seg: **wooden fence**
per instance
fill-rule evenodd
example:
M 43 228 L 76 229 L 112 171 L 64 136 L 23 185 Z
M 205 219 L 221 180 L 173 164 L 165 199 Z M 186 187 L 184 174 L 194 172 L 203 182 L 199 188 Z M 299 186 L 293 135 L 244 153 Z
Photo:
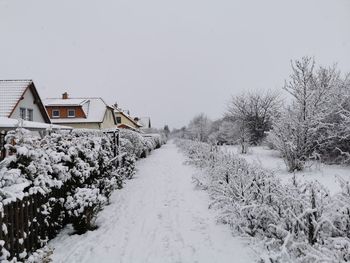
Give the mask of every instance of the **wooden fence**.
M 61 228 L 68 223 L 68 216 L 62 208 L 62 204 L 59 204 L 61 198 L 65 199 L 69 190 L 67 184 L 65 184 L 59 189 L 52 189 L 50 193 L 46 195 L 39 193 L 24 196 L 23 199 L 18 199 L 3 206 L 3 210 L 0 214 L 0 240 L 5 241 L 0 243 L 0 256 L 2 256 L 2 243 L 4 243 L 4 248 L 11 254 L 10 258 L 16 257 L 19 259 L 26 257 L 26 254 L 22 254 L 23 252 L 30 253 L 42 247 L 50 240 L 55 237 Z M 116 168 L 120 165 L 123 166 L 125 162 L 125 156 L 121 154 L 120 158 L 115 158 L 111 160 L 115 162 Z M 50 207 L 51 211 L 47 211 L 47 202 L 51 202 Z
M 55 200 L 60 201 L 58 200 L 66 195 L 64 187 L 60 189 L 53 189 L 51 193 L 45 196 L 39 193 L 25 196 L 23 199 L 14 201 L 3 206 L 3 211 L 0 217 L 0 240 L 3 240 L 5 249 L 11 254 L 11 258 L 16 257 L 19 259 L 26 256 L 23 252 L 32 252 L 42 247 L 45 243 L 56 235 L 61 226 L 65 224 L 66 216 L 64 215 L 60 205 L 54 206 L 52 210 L 48 213 L 46 210 L 46 204 L 51 200 Z M 60 221 L 63 224 L 56 224 Z M 1 243 L 0 245 L 0 251 L 2 250 Z

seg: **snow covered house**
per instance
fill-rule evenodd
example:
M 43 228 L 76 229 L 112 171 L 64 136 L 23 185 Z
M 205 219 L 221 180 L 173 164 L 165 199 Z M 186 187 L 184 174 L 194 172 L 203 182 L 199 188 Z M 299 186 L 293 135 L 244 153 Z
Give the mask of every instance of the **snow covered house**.
M 117 125 L 118 128 L 126 129 L 130 129 L 136 131 L 138 131 L 142 126 L 143 125 L 139 124 L 133 117 L 132 118 L 128 112 L 126 112 L 117 106 L 115 105 L 111 106 L 113 107 Z
M 44 102 L 52 123 L 57 124 L 69 126 L 75 128 L 98 129 L 106 129 L 115 128 L 117 124 L 113 108 L 107 105 L 103 99 L 98 97 L 96 98 L 70 98 L 67 93 L 63 93 L 62 98 L 54 98 L 46 99 Z
M 8 131 L 21 127 L 31 131 L 34 135 L 43 136 L 48 129 L 53 130 L 63 129 L 68 130 L 71 128 L 52 124 L 51 123 L 49 116 L 34 84 L 32 80 L 0 80 L 0 161 L 6 156 L 5 145 L 5 138 Z
M 136 117 L 135 120 L 136 121 L 141 125 L 142 125 L 141 129 L 143 130 L 150 129 L 152 128 L 151 124 L 151 120 L 150 117 Z
M 16 119 L 21 119 L 27 121 L 31 121 L 50 124 L 50 119 L 44 105 L 34 84 L 32 80 L 0 80 L 0 117 Z

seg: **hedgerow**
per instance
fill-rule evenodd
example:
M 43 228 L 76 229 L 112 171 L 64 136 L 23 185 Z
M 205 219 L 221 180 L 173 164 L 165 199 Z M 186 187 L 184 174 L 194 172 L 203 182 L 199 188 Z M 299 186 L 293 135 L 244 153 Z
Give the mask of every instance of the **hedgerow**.
M 76 232 L 80 234 L 86 231 L 95 229 L 94 220 L 96 215 L 109 200 L 112 191 L 123 186 L 123 181 L 130 178 L 134 175 L 136 168 L 135 164 L 137 159 L 148 146 L 149 151 L 155 149 L 157 144 L 154 137 L 147 138 L 135 132 L 126 130 L 120 132 L 119 158 L 114 156 L 113 141 L 109 136 L 100 131 L 84 130 L 74 130 L 70 132 L 56 132 L 47 135 L 43 138 L 37 137 L 25 129 L 20 128 L 15 131 L 10 131 L 6 137 L 6 147 L 10 155 L 0 163 L 0 208 L 7 204 L 20 200 L 25 196 L 39 193 L 43 196 L 49 196 L 53 191 L 60 192 L 60 198 L 50 198 L 41 208 L 40 213 L 45 216 L 45 223 L 52 231 L 57 233 L 65 224 L 72 223 Z M 3 249 L 0 261 L 5 261 L 12 256 L 5 250 L 3 242 L 0 244 Z M 47 242 L 48 238 L 44 238 L 43 242 Z
M 341 182 L 343 191 L 334 196 L 330 196 L 329 191 L 316 182 L 300 182 L 295 179 L 285 185 L 272 173 L 257 166 L 248 164 L 245 160 L 224 152 L 220 151 L 218 147 L 204 143 L 187 140 L 177 140 L 177 144 L 188 157 L 188 163 L 202 169 L 203 173 L 194 177 L 198 185 L 208 190 L 211 197 L 210 207 L 220 210 L 219 221 L 230 225 L 237 234 L 246 235 L 264 241 L 267 252 L 261 257 L 261 262 L 350 262 L 350 182 Z

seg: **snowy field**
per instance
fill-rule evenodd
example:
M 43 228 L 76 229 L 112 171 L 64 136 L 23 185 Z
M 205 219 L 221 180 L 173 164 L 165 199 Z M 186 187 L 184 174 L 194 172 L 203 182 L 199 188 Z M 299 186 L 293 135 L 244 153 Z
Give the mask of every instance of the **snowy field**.
M 228 226 L 222 225 L 216 223 L 214 211 L 208 209 L 209 199 L 207 192 L 195 189 L 191 176 L 196 172 L 195 168 L 183 164 L 185 158 L 171 142 L 158 150 L 154 151 L 150 157 L 139 161 L 137 165 L 138 171 L 134 179 L 128 182 L 124 189 L 115 191 L 111 198 L 111 204 L 104 209 L 98 216 L 97 221 L 99 228 L 81 235 L 69 235 L 73 231 L 68 227 L 56 238 L 48 244 L 54 248 L 53 263 L 103 262 L 136 263 L 165 263 L 169 262 L 194 263 L 220 263 L 233 262 L 240 263 L 254 262 L 258 255 L 251 247 L 246 240 L 233 237 Z
M 350 167 L 343 166 L 339 165 L 328 165 L 317 162 L 315 162 L 305 169 L 306 170 L 300 172 L 296 172 L 296 176 L 297 180 L 302 180 L 311 181 L 316 180 L 326 187 L 330 192 L 333 195 L 341 190 L 340 188 L 339 179 L 340 178 L 344 180 L 350 181 Z M 271 150 L 264 146 L 258 146 L 249 148 L 248 154 L 239 154 L 239 146 L 233 145 L 235 146 L 222 146 L 222 150 L 236 154 L 238 154 L 245 159 L 250 163 L 255 163 L 259 165 L 276 173 L 282 182 L 286 182 L 292 179 L 293 174 L 288 172 L 285 165 L 283 159 L 279 157 L 279 152 L 275 150 Z

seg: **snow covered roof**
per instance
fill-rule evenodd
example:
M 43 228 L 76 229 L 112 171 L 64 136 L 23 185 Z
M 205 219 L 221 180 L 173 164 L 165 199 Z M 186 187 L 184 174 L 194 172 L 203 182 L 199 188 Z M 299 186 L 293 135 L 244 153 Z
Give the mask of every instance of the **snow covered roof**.
M 131 126 L 125 123 L 121 123 L 123 124 L 119 124 L 118 123 L 117 128 L 126 129 L 130 129 L 135 131 L 139 131 L 138 130 Z
M 151 122 L 150 117 L 140 117 L 139 116 L 138 121 L 142 126 L 142 128 L 148 129 L 146 128 L 151 128 Z
M 102 123 L 108 106 L 102 98 L 69 98 L 67 99 L 49 99 L 45 100 L 46 106 L 82 106 L 83 109 L 86 115 L 86 118 L 63 118 L 51 119 L 52 123 L 58 123 L 56 124 L 65 123 Z
M 72 128 L 67 126 L 57 125 L 44 123 L 38 122 L 26 121 L 9 118 L 4 117 L 0 117 L 0 129 L 11 130 L 9 129 L 14 129 L 20 127 L 25 128 L 29 130 L 44 130 L 49 128 L 54 129 L 65 129 L 72 130 Z
M 121 114 L 131 121 L 131 122 L 135 124 L 135 126 L 139 127 L 143 126 L 142 125 L 127 113 L 125 111 L 118 109 L 112 108 L 114 109 L 114 113 L 116 114 L 120 113 L 118 114 Z
M 67 99 L 53 98 L 49 98 L 44 100 L 44 104 L 47 106 L 80 106 L 84 104 L 88 101 L 88 99 L 82 98 L 71 98 Z
M 9 117 L 18 102 L 21 98 L 28 87 L 28 86 L 32 84 L 32 80 L 0 80 L 0 117 Z
M 34 97 L 36 103 L 41 113 L 43 118 L 46 123 L 51 123 L 47 112 L 43 104 L 39 94 L 35 87 L 35 86 L 32 80 L 0 80 L 0 117 L 10 117 L 17 105 L 24 95 L 27 90 L 29 89 Z

